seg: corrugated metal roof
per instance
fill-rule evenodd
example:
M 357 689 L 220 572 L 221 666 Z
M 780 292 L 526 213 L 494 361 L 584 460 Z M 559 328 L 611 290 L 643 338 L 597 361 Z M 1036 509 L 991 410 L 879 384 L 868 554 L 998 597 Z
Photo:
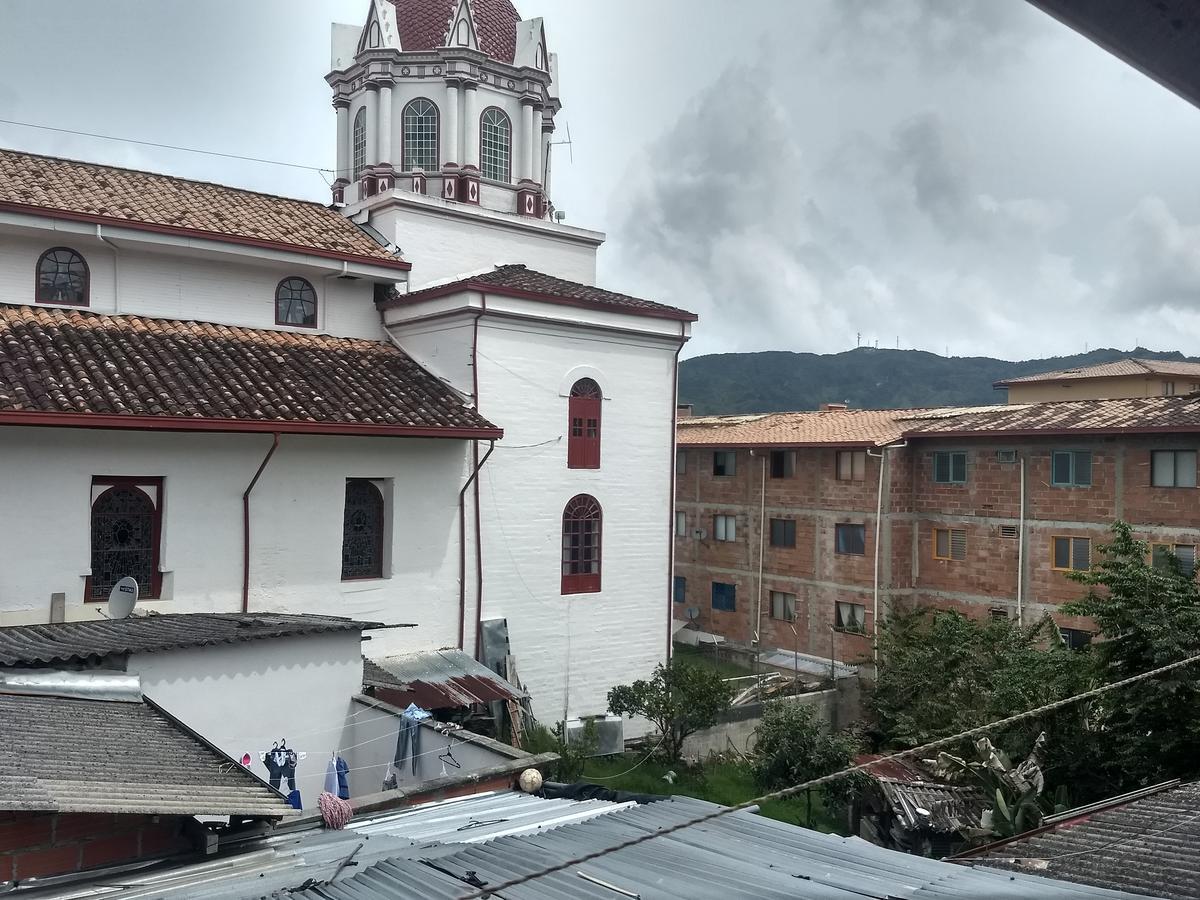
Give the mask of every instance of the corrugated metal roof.
M 388 689 L 388 702 L 402 706 L 413 703 L 425 709 L 454 708 L 495 701 L 522 698 L 527 695 L 463 651 L 450 649 L 367 660 L 364 669 L 364 683 L 369 686 Z
M 759 663 L 787 671 L 797 671 L 822 678 L 829 677 L 831 670 L 831 663 L 829 658 L 800 653 L 790 650 L 777 649 L 762 651 L 759 655 Z M 838 661 L 834 661 L 832 668 L 837 678 L 853 677 L 859 673 L 857 667 Z
M 886 803 L 905 829 L 912 831 L 928 831 L 945 834 L 958 834 L 966 829 L 979 827 L 984 807 L 983 794 L 976 788 L 933 781 L 929 775 L 907 760 L 885 760 L 869 767 L 866 771 L 873 776 Z M 859 764 L 869 763 L 879 755 L 869 754 L 856 757 L 854 763 Z
M 190 733 L 157 708 L 145 702 L 120 702 L 0 693 L 0 809 L 51 812 L 198 815 L 236 815 L 278 817 L 294 813 L 283 797 L 233 760 Z
M 742 812 L 631 847 L 503 891 L 507 900 L 540 900 L 544 898 L 613 898 L 622 894 L 652 900 L 757 898 L 840 900 L 953 897 L 993 898 L 1023 900 L 1133 897 L 1128 895 L 1020 874 L 967 868 L 887 850 L 858 839 L 826 835 L 748 813 Z M 493 884 L 656 830 L 713 809 L 713 805 L 685 797 L 639 806 L 537 835 L 499 838 L 483 844 L 454 848 L 425 862 L 401 857 L 381 862 L 352 877 L 291 895 L 299 900 L 370 900 L 400 897 L 459 897 L 481 883 Z
M 356 631 L 385 627 L 379 623 L 356 621 L 341 617 L 271 613 L 197 613 L 133 616 L 123 619 L 0 627 L 0 665 L 50 665 L 133 652 L 146 652 L 317 633 Z
M 1048 877 L 1171 898 L 1200 899 L 1200 783 L 1191 783 L 1083 814 L 1022 837 L 981 848 L 955 861 L 1021 872 L 1035 872 Z

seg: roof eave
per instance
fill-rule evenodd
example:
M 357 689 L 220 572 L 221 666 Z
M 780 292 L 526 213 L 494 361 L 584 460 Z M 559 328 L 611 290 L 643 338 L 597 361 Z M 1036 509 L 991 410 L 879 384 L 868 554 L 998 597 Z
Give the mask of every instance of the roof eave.
M 303 245 L 292 244 L 179 226 L 168 226 L 96 214 L 67 211 L 54 208 L 0 200 L 0 210 L 19 213 L 40 215 L 50 218 L 90 223 L 170 235 L 184 236 L 273 250 L 298 253 L 341 261 L 361 263 L 407 272 L 411 270 L 411 264 L 403 260 L 352 253 L 334 251 Z
M 496 427 L 444 426 L 413 426 L 380 424 L 228 419 L 224 418 L 73 413 L 21 410 L 0 412 L 0 425 L 173 432 L 262 433 L 427 438 L 466 440 L 500 440 L 503 436 L 503 429 Z
M 903 439 L 952 437 L 956 438 L 984 438 L 1035 437 L 1039 436 L 1052 437 L 1083 435 L 1190 433 L 1200 433 L 1200 424 L 1149 426 L 1109 426 L 1076 428 L 970 429 L 965 429 L 938 431 L 923 431 L 919 430 L 907 431 L 902 435 Z

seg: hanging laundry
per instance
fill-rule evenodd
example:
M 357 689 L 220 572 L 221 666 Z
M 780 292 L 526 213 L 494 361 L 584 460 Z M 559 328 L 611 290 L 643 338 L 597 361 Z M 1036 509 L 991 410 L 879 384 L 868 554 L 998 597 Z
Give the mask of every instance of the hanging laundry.
M 286 740 L 274 744 L 272 750 L 263 755 L 263 761 L 269 775 L 269 785 L 277 791 L 281 790 L 281 780 L 287 780 L 289 791 L 296 791 L 295 773 L 299 757 L 295 751 L 286 748 Z
M 421 727 L 418 720 L 407 713 L 400 717 L 397 742 L 393 763 L 398 771 L 402 770 L 405 757 L 411 753 L 411 772 L 415 777 L 417 770 L 417 759 L 420 754 L 420 733 Z
M 411 703 L 403 712 L 403 716 L 416 721 L 420 721 L 431 718 L 432 714 L 413 703 Z
M 289 805 L 296 810 L 302 810 L 303 808 L 300 792 L 296 789 L 292 789 L 286 798 Z
M 345 760 L 339 756 L 335 761 L 337 781 L 337 795 L 339 799 L 346 800 L 350 800 L 350 792 L 348 781 L 349 766 Z
M 332 755 L 328 764 L 323 787 L 324 792 L 337 796 L 338 794 L 338 772 L 336 759 Z

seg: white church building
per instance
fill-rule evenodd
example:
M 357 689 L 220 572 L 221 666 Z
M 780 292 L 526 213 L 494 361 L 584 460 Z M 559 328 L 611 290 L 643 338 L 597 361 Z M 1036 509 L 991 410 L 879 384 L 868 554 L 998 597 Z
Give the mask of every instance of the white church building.
M 542 721 L 604 713 L 609 687 L 646 675 L 669 654 L 675 372 L 694 314 L 596 287 L 594 259 L 604 236 L 557 221 L 549 193 L 557 66 L 540 20 L 522 21 L 509 0 L 373 0 L 361 25 L 333 27 L 331 84 L 338 132 L 338 176 L 330 206 L 144 172 L 0 149 L 0 507 L 7 515 L 0 550 L 0 625 L 97 619 L 116 579 L 137 578 L 142 612 L 314 612 L 418 627 L 380 631 L 367 646 L 370 657 L 451 647 L 483 658 L 484 632 L 500 623 Z

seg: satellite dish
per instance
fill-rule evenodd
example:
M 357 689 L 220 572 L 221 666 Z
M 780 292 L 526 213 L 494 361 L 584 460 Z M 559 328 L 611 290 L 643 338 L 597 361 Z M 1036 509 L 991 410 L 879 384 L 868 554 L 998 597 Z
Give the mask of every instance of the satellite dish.
M 114 586 L 110 592 L 108 600 L 108 617 L 113 620 L 127 618 L 134 610 L 139 594 L 138 584 L 135 578 L 127 576 L 120 579 Z
M 688 607 L 686 610 L 686 614 L 688 619 L 693 621 L 699 618 L 700 612 L 699 607 Z

